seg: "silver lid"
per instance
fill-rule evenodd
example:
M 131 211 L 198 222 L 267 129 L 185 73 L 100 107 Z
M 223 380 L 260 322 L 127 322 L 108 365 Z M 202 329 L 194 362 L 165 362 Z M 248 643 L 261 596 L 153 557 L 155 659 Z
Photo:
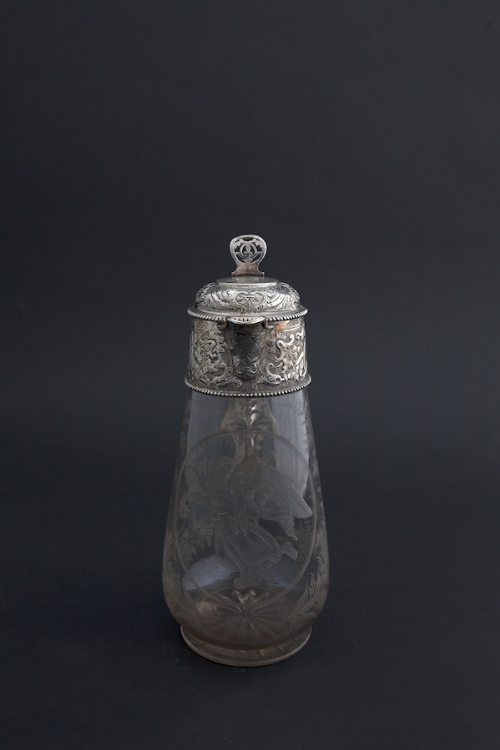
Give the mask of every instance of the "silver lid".
M 230 242 L 230 252 L 236 263 L 232 276 L 209 283 L 198 292 L 194 305 L 187 310 L 193 319 L 192 324 L 190 359 L 186 383 L 193 389 L 212 395 L 241 396 L 258 396 L 279 395 L 301 389 L 309 383 L 305 349 L 305 333 L 303 317 L 308 311 L 300 303 L 299 295 L 290 285 L 265 276 L 258 266 L 268 251 L 265 241 L 257 235 L 240 235 Z
M 233 239 L 230 244 L 230 252 L 236 263 L 236 267 L 231 277 L 219 279 L 204 286 L 196 295 L 195 304 L 187 310 L 191 316 L 206 320 L 223 321 L 227 320 L 240 324 L 266 321 L 277 321 L 291 319 L 305 315 L 307 311 L 300 303 L 299 294 L 289 285 L 276 279 L 265 277 L 259 266 L 266 254 L 267 248 L 265 241 L 257 235 L 242 235 Z

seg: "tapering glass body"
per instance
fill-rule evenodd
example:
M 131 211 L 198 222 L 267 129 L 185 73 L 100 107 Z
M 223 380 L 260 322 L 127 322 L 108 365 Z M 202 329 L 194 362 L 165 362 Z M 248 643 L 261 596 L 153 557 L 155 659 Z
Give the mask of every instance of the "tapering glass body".
M 222 663 L 244 666 L 268 664 L 291 656 L 307 642 L 311 628 L 325 601 L 328 583 L 328 557 L 324 513 L 306 388 L 286 395 L 256 398 L 214 396 L 189 391 L 165 539 L 163 581 L 166 599 L 188 645 L 203 656 Z

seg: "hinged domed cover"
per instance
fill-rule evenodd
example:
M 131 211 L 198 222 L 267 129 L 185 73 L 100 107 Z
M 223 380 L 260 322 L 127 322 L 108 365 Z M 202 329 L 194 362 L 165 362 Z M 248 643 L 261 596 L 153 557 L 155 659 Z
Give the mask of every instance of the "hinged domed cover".
M 195 303 L 189 310 L 190 315 L 207 320 L 222 321 L 229 319 L 240 322 L 256 323 L 258 319 L 272 321 L 287 320 L 305 315 L 307 311 L 300 303 L 299 293 L 289 285 L 274 278 L 266 278 L 258 266 L 265 255 L 267 249 L 265 241 L 256 235 L 243 235 L 232 240 L 230 247 L 232 255 L 238 266 L 231 277 L 219 279 L 204 286 L 196 295 Z

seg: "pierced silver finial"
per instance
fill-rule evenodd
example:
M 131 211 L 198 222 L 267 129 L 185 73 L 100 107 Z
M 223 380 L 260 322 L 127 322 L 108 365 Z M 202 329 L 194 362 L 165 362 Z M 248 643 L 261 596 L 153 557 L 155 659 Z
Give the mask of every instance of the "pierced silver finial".
M 264 276 L 264 273 L 258 269 L 260 263 L 266 255 L 267 249 L 266 243 L 259 235 L 242 235 L 232 239 L 230 245 L 230 251 L 232 256 L 236 263 L 236 268 L 232 273 L 233 276 L 245 275 Z

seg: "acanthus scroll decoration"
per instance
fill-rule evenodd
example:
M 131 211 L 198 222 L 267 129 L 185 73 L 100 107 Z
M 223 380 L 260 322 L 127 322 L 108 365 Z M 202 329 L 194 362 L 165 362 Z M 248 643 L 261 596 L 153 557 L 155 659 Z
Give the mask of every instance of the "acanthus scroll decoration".
M 277 282 L 268 289 L 264 287 L 263 289 L 224 287 L 214 281 L 203 287 L 196 296 L 195 302 L 198 309 L 216 313 L 224 313 L 230 311 L 245 315 L 262 312 L 271 308 L 278 312 L 282 310 L 292 310 L 299 307 L 300 301 L 298 293 L 288 284 L 281 282 Z
M 236 325 L 195 318 L 193 322 L 189 367 L 186 382 L 193 389 L 216 395 L 243 396 L 278 395 L 298 390 L 309 384 L 310 378 L 307 372 L 304 323 L 303 318 L 281 321 L 272 325 L 257 323 L 250 325 Z

